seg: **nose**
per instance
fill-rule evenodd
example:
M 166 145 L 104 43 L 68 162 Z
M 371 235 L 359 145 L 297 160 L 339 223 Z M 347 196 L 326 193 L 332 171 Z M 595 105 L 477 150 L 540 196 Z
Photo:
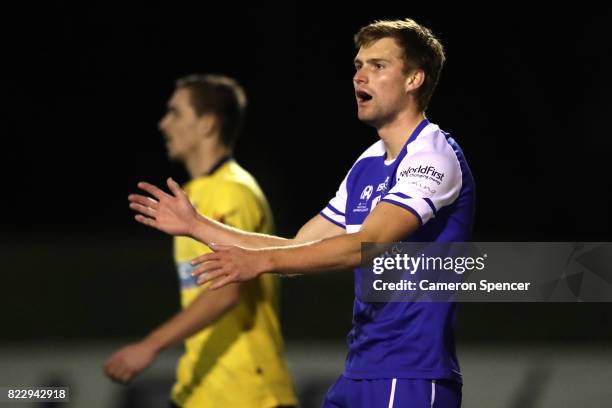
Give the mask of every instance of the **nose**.
M 354 75 L 353 80 L 354 84 L 357 85 L 366 84 L 368 81 L 367 75 L 363 68 L 358 68 L 360 69 L 357 69 Z
M 168 115 L 164 115 L 160 120 L 158 123 L 158 129 L 162 132 L 164 132 L 165 131 L 167 119 Z

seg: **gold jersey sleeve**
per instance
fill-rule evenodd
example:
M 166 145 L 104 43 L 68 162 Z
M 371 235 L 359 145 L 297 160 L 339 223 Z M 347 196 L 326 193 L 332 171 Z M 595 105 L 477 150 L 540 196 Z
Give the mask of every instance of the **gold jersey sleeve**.
M 246 407 L 263 408 L 297 404 L 283 354 L 283 345 L 278 316 L 278 278 L 270 275 L 263 275 L 257 279 L 241 284 L 239 303 L 215 323 L 185 341 L 185 352 L 180 359 L 177 368 L 177 380 L 172 391 L 172 398 L 176 404 L 184 408 L 207 407 Z M 271 212 L 266 199 L 254 178 L 234 161 L 230 159 L 211 175 L 194 179 L 184 187 L 191 201 L 200 213 L 224 223 L 243 230 L 264 233 L 273 233 L 273 222 Z M 180 282 L 182 307 L 187 307 L 197 296 L 206 296 L 207 288 L 198 287 L 191 275 L 190 260 L 210 250 L 206 245 L 185 237 L 176 237 L 174 244 L 175 259 Z

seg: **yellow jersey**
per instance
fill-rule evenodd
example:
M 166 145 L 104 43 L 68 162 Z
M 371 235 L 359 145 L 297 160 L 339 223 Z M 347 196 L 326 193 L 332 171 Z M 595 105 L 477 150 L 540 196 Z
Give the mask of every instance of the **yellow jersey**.
M 179 360 L 177 368 L 177 380 L 172 390 L 172 399 L 179 406 L 185 408 L 196 408 L 216 407 L 264 408 L 297 404 L 293 388 L 283 355 L 283 345 L 278 315 L 279 282 L 276 276 L 265 274 L 256 279 L 241 284 L 239 303 L 212 325 L 185 340 L 185 352 Z M 185 185 L 184 189 L 199 213 L 245 231 L 264 233 L 273 233 L 273 219 L 266 199 L 254 178 L 232 159 L 226 159 L 218 164 L 210 174 L 194 179 Z M 183 308 L 187 307 L 195 298 L 208 289 L 197 286 L 191 272 L 190 260 L 210 250 L 206 245 L 186 237 L 176 237 L 174 241 L 174 254 L 181 286 L 181 303 Z

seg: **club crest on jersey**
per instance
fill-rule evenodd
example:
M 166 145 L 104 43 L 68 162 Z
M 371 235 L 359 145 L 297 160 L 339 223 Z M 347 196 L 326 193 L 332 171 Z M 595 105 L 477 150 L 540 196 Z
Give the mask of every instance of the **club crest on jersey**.
M 359 201 L 356 204 L 352 211 L 358 213 L 365 212 L 369 212 L 369 208 L 368 203 L 374 191 L 374 185 L 368 185 L 362 190 Z
M 371 196 L 373 191 L 373 186 L 371 185 L 369 185 L 365 187 L 359 199 L 367 201 L 369 200 Z

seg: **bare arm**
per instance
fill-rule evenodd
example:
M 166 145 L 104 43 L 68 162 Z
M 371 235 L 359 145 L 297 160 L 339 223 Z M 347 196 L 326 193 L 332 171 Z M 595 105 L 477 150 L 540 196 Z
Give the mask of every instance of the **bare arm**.
M 206 290 L 200 293 L 192 303 L 169 320 L 150 333 L 145 340 L 151 344 L 156 350 L 160 351 L 180 342 L 212 324 L 220 318 L 238 303 L 239 299 L 239 284 L 225 286 L 222 291 L 214 291 Z
M 204 290 L 197 296 L 191 304 L 154 330 L 142 341 L 123 347 L 112 355 L 105 364 L 105 374 L 117 382 L 124 383 L 128 382 L 151 364 L 158 353 L 171 346 L 186 339 L 214 322 L 235 306 L 239 299 L 239 284 L 233 284 L 216 291 Z
M 132 209 L 139 213 L 134 217 L 137 221 L 172 235 L 188 236 L 205 244 L 230 244 L 250 248 L 278 247 L 292 245 L 344 234 L 345 230 L 329 222 L 319 215 L 316 216 L 303 226 L 293 239 L 287 239 L 276 236 L 243 231 L 221 223 L 197 213 L 184 191 L 172 179 L 168 179 L 167 183 L 172 195 L 148 183 L 139 183 L 138 187 L 150 194 L 154 198 L 132 193 L 128 198 Z
M 359 232 L 335 236 L 314 242 L 289 246 L 251 250 L 233 246 L 213 245 L 215 252 L 203 255 L 195 259 L 192 263 L 200 265 L 194 270 L 194 276 L 201 275 L 199 283 L 214 281 L 213 289 L 222 287 L 229 283 L 251 279 L 262 273 L 271 272 L 284 274 L 307 273 L 348 268 L 358 266 L 361 260 L 361 242 L 391 242 L 398 241 L 415 231 L 420 225 L 419 219 L 410 212 L 393 204 L 381 202 L 368 216 Z

